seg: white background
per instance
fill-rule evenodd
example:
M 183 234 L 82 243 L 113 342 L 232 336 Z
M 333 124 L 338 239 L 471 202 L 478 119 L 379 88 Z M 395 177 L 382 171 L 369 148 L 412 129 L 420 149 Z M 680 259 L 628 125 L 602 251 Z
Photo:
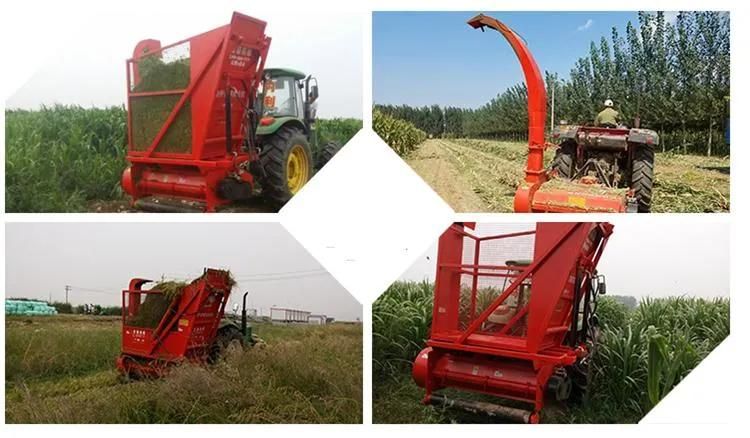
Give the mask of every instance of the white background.
M 405 436 L 454 436 L 458 434 L 536 436 L 589 433 L 616 437 L 637 434 L 739 435 L 747 404 L 748 293 L 743 275 L 747 267 L 748 222 L 749 155 L 741 142 L 747 111 L 748 50 L 750 21 L 747 2 L 713 1 L 637 1 L 604 3 L 600 1 L 469 1 L 364 0 L 347 2 L 281 0 L 265 2 L 247 0 L 244 10 L 252 16 L 255 3 L 281 9 L 307 10 L 311 20 L 327 20 L 333 28 L 337 25 L 330 12 L 348 10 L 359 13 L 363 22 L 363 109 L 365 126 L 369 126 L 371 97 L 370 10 L 454 9 L 484 11 L 511 10 L 594 10 L 611 5 L 611 9 L 644 9 L 688 10 L 709 8 L 731 10 L 732 54 L 732 108 L 735 142 L 732 158 L 732 213 L 723 215 L 683 215 L 597 216 L 595 220 L 636 221 L 645 228 L 655 221 L 693 221 L 710 226 L 729 222 L 732 230 L 731 255 L 732 317 L 731 336 L 641 422 L 640 426 L 544 426 L 480 425 L 383 426 L 363 425 L 337 426 L 257 426 L 233 425 L 205 427 L 187 426 L 152 427 L 116 426 L 63 428 L 4 426 L 13 436 L 47 434 L 94 437 L 178 433 L 183 437 L 220 433 L 236 435 L 269 434 L 304 434 L 310 436 L 394 435 Z M 540 220 L 532 215 L 455 215 L 368 129 L 360 133 L 279 215 L 282 222 L 364 305 L 364 423 L 371 422 L 370 303 L 384 287 L 401 274 L 451 220 L 510 222 Z M 0 71 L 4 99 L 33 74 L 45 55 L 39 49 L 56 41 L 47 31 L 55 23 L 71 21 L 85 9 L 94 20 L 98 10 L 108 9 L 108 2 L 4 2 L 1 22 L 3 66 Z M 122 215 L 112 214 L 28 215 L 4 215 L 4 221 L 106 221 L 119 222 L 212 221 L 251 222 L 273 220 L 273 215 Z M 548 215 L 541 220 L 593 220 L 593 216 L 573 215 Z M 154 2 L 128 1 L 127 6 L 146 12 Z M 191 1 L 172 2 L 175 10 L 189 12 Z M 214 0 L 211 4 L 220 9 L 222 1 Z M 90 38 L 103 38 L 107 35 L 94 35 Z

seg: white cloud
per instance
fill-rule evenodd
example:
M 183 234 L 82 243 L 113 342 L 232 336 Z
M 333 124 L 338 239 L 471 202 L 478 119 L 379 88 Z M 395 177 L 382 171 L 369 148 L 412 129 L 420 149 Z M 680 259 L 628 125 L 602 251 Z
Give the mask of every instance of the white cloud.
M 594 22 L 592 19 L 588 19 L 584 24 L 577 27 L 577 30 L 580 31 L 584 31 L 592 27 L 592 26 Z

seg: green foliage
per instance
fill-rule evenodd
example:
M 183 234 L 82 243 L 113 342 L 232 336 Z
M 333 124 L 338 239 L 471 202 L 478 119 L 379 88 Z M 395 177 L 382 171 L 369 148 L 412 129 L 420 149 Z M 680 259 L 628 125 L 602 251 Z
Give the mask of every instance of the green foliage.
M 114 365 L 120 346 L 119 319 L 98 317 L 53 317 L 6 320 L 6 422 L 11 423 L 358 423 L 362 421 L 362 325 L 290 326 L 255 325 L 252 329 L 268 343 L 264 348 L 255 348 L 244 351 L 230 351 L 224 361 L 212 366 L 183 365 L 173 369 L 165 378 L 124 383 L 118 380 Z
M 420 283 L 396 281 L 373 303 L 372 310 L 373 338 L 373 351 L 378 353 L 373 355 L 373 373 L 382 376 L 395 375 L 409 369 L 412 361 L 422 349 L 427 338 L 432 316 L 433 285 L 425 281 Z
M 40 111 L 6 110 L 6 212 L 56 212 L 85 211 L 89 200 L 108 200 L 121 197 L 120 177 L 125 165 L 126 122 L 124 109 L 120 106 L 103 109 L 86 109 L 75 106 L 44 107 Z
M 398 155 L 404 156 L 413 150 L 427 138 L 425 132 L 415 127 L 412 123 L 386 115 L 378 110 L 373 110 L 373 129 Z
M 57 302 L 53 302 L 51 305 L 56 309 L 59 314 L 72 314 L 74 310 L 72 305 L 69 303 Z
M 602 330 L 593 361 L 592 390 L 589 403 L 581 407 L 568 407 L 551 420 L 565 422 L 636 422 L 657 403 L 711 352 L 729 333 L 729 300 L 721 298 L 711 300 L 685 297 L 645 298 L 632 310 L 615 297 L 600 297 L 597 312 Z M 396 282 L 373 305 L 373 321 L 374 421 L 381 423 L 409 421 L 430 423 L 457 420 L 431 410 L 417 408 L 421 393 L 409 378 L 410 365 L 423 346 L 429 330 L 432 308 L 432 283 Z M 389 411 L 400 406 L 397 413 Z M 415 404 L 406 408 L 408 402 Z
M 599 297 L 597 304 L 597 313 L 600 324 L 604 329 L 612 330 L 624 328 L 627 323 L 629 318 L 629 310 L 626 305 L 610 296 Z
M 319 144 L 322 145 L 332 141 L 336 142 L 341 145 L 346 144 L 362 127 L 362 120 L 350 118 L 334 118 L 332 119 L 320 119 L 316 122 L 318 139 Z

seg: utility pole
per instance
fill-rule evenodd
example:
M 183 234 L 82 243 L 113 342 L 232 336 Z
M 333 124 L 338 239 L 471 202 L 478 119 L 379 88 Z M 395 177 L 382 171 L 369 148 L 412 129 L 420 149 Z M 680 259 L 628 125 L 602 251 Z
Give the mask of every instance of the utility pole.
M 69 302 L 68 297 L 69 293 L 71 290 L 71 286 L 67 285 L 65 287 L 65 303 L 68 304 Z

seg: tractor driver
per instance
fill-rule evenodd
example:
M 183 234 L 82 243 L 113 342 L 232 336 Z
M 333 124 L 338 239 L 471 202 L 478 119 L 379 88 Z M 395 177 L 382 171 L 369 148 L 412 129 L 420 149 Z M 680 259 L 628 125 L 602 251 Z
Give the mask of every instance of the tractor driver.
M 612 99 L 606 99 L 604 103 L 605 108 L 600 112 L 599 112 L 594 121 L 594 125 L 599 127 L 614 128 L 618 126 L 620 121 L 620 116 L 618 112 L 613 108 L 614 105 Z

